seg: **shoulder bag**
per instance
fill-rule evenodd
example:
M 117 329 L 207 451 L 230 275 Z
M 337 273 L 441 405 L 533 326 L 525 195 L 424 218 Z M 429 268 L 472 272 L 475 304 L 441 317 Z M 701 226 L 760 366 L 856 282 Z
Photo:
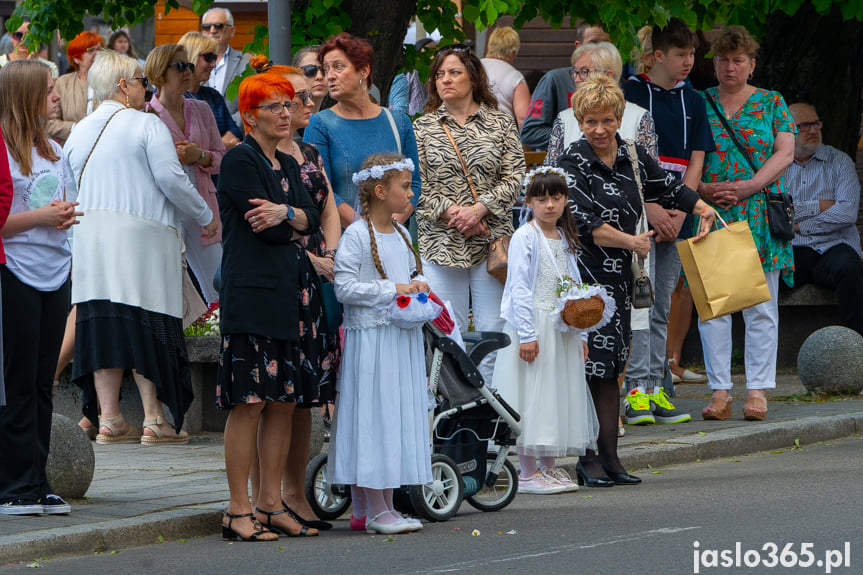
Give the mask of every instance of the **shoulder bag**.
M 510 240 L 510 236 L 496 236 L 491 232 L 487 223 L 484 218 L 482 221 L 488 243 L 487 266 L 487 272 L 501 283 L 505 283 L 506 279 L 508 263 L 508 251 Z M 448 137 L 459 159 L 461 164 L 475 203 L 478 203 L 478 196 L 471 176 L 465 161 L 446 123 L 444 118 L 441 118 L 441 125 Z
M 644 269 L 644 259 L 633 251 L 632 258 L 632 266 L 633 282 L 631 288 L 631 304 L 633 308 L 638 309 L 650 308 L 654 302 L 654 293 L 650 279 Z M 627 149 L 640 199 L 642 211 L 636 226 L 636 234 L 646 233 L 647 227 L 640 170 L 635 142 L 631 140 L 626 140 Z
M 774 238 L 784 241 L 791 241 L 794 237 L 794 213 L 793 202 L 790 194 L 778 192 L 768 192 L 766 189 L 762 191 L 765 195 L 767 202 L 767 215 L 770 233 Z M 730 138 L 746 160 L 753 172 L 758 171 L 748 151 L 739 143 L 733 130 L 709 93 L 705 93 L 706 97 Z

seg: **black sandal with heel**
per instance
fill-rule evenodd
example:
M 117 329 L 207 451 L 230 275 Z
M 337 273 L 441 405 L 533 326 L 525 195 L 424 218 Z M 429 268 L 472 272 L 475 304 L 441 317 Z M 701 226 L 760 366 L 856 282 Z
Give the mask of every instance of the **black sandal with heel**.
M 334 526 L 329 522 L 317 519 L 313 520 L 307 520 L 303 518 L 289 507 L 284 501 L 282 501 L 283 509 L 299 524 L 309 528 L 318 529 L 319 531 L 323 531 L 331 529 Z
M 319 532 L 311 533 L 309 532 L 309 528 L 298 523 L 302 527 L 298 533 L 293 533 L 282 527 L 272 524 L 272 516 L 288 513 L 285 509 L 274 511 L 267 511 L 256 507 L 255 511 L 267 516 L 267 521 L 260 523 L 265 527 L 278 533 L 281 533 L 289 537 L 306 537 L 317 536 Z
M 263 528 L 261 524 L 256 520 L 253 513 L 241 514 L 236 515 L 226 512 L 225 516 L 229 518 L 228 526 L 222 524 L 222 535 L 224 540 L 234 540 L 239 539 L 243 541 L 250 541 L 254 542 L 261 541 L 277 541 L 279 538 L 271 539 L 258 539 L 262 535 L 274 532 Z M 253 522 L 255 530 L 249 537 L 244 537 L 232 529 L 232 520 L 242 518 L 251 518 Z

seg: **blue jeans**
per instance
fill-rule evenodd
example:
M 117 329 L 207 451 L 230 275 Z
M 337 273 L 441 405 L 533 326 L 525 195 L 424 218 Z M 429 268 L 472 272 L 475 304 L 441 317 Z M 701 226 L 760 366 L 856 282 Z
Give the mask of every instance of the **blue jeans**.
M 667 327 L 672 295 L 677 283 L 681 266 L 676 241 L 668 242 L 652 242 L 650 260 L 650 276 L 655 295 L 654 305 L 650 308 L 650 325 L 648 330 L 633 330 L 630 356 L 625 376 L 625 384 L 628 392 L 640 385 L 646 389 L 662 386 L 665 373 L 667 341 Z

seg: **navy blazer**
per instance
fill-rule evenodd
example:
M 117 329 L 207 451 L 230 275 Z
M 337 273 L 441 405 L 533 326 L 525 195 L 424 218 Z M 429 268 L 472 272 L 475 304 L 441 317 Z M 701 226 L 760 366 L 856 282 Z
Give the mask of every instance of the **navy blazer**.
M 294 158 L 277 150 L 275 154 L 282 168 L 276 172 L 254 138 L 248 134 L 243 143 L 228 151 L 222 160 L 218 189 L 219 210 L 223 227 L 220 305 L 221 332 L 227 334 L 251 334 L 289 341 L 299 341 L 299 309 L 298 298 L 300 273 L 311 266 L 305 251 L 298 243 L 292 240 L 295 230 L 287 221 L 256 234 L 243 216 L 255 206 L 249 203 L 250 198 L 262 198 L 277 204 L 287 204 L 307 215 L 309 226 L 299 234 L 309 235 L 320 228 L 320 213 L 301 182 L 299 166 Z

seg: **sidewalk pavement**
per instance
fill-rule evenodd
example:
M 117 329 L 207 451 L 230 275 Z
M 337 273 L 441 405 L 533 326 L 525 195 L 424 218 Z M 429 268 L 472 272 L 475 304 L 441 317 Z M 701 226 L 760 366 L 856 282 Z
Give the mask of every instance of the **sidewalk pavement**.
M 65 516 L 0 516 L 0 565 L 62 554 L 81 554 L 155 543 L 160 540 L 175 540 L 218 533 L 221 515 L 227 505 L 228 492 L 224 466 L 222 435 L 215 432 L 195 435 L 189 445 L 144 447 L 133 443 L 110 446 L 94 445 L 96 460 L 95 476 L 85 499 L 72 502 L 73 512 Z M 863 433 L 863 396 L 820 402 L 787 400 L 793 395 L 806 393 L 797 376 L 779 376 L 777 389 L 769 392 L 769 413 L 765 422 L 743 421 L 741 410 L 745 396 L 743 376 L 735 376 L 736 398 L 732 420 L 718 422 L 701 420 L 700 410 L 707 402 L 709 391 L 704 384 L 678 385 L 674 404 L 692 414 L 692 422 L 672 425 L 626 426 L 626 435 L 620 439 L 620 456 L 627 469 L 656 469 L 667 465 L 792 447 L 797 440 L 802 445 Z M 558 462 L 575 477 L 575 458 L 566 458 Z

